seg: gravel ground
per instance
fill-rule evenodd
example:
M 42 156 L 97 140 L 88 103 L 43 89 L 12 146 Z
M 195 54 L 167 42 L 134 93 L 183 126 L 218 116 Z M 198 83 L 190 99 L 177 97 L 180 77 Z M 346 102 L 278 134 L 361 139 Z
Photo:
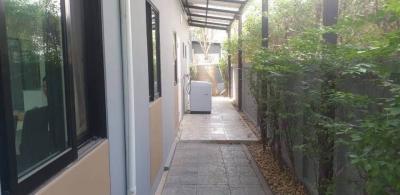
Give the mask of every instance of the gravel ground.
M 278 162 L 274 159 L 272 154 L 270 148 L 267 148 L 264 152 L 261 143 L 252 143 L 247 145 L 249 150 L 254 159 L 257 163 L 261 171 L 272 191 L 277 195 L 306 195 L 304 186 L 297 182 L 295 178 L 291 175 L 289 171 L 280 169 Z

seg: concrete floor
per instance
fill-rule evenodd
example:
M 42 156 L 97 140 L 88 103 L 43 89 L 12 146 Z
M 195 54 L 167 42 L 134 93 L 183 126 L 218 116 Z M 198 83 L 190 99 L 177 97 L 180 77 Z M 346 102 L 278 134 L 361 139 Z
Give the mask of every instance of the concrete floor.
M 242 120 L 240 115 L 233 106 L 229 98 L 221 97 L 213 97 L 212 104 L 212 114 L 186 114 L 183 119 L 181 126 L 182 131 L 180 140 L 184 141 L 193 140 L 203 140 L 226 141 L 254 141 L 258 139 L 254 133 L 250 129 Z

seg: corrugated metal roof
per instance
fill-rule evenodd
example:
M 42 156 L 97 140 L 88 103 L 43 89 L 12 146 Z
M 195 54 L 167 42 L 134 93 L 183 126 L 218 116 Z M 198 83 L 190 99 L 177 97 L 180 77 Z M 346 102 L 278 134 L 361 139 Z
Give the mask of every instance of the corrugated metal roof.
M 227 30 L 231 25 L 237 16 L 241 14 L 242 9 L 247 2 L 247 0 L 181 0 L 185 10 L 188 16 L 188 22 L 190 26 L 209 28 L 223 30 Z

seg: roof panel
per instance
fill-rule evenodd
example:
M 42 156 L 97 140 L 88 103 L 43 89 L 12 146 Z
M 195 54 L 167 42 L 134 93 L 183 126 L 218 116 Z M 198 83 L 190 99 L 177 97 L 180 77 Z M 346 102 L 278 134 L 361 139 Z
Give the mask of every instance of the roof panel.
M 216 27 L 219 29 L 225 29 L 235 20 L 235 16 L 241 13 L 241 11 L 247 1 L 248 0 L 181 0 L 185 10 L 189 16 L 188 20 L 189 24 L 198 26 L 211 27 Z
M 238 11 L 241 5 L 242 4 L 232 3 L 228 3 L 220 1 L 214 1 L 210 0 L 208 3 L 208 6 L 211 8 L 221 9 L 232 10 Z M 199 0 L 192 0 L 188 2 L 188 5 L 196 6 L 207 7 L 207 1 Z
M 216 6 L 228 8 L 233 9 L 239 9 L 241 5 L 242 4 L 234 3 L 229 3 L 221 1 L 218 1 L 210 0 L 209 3 L 210 6 Z
M 206 10 L 191 9 L 189 9 L 191 14 L 197 14 L 206 15 Z
M 216 23 L 224 24 L 229 25 L 230 23 L 230 21 L 225 20 L 213 19 L 209 18 L 208 17 L 207 22 Z
M 212 11 L 208 11 L 208 15 L 213 16 L 219 16 L 223 17 L 232 18 L 232 19 L 234 18 L 236 14 L 231 13 L 219 12 Z
M 192 16 L 191 19 L 194 20 L 201 21 L 205 21 L 206 18 L 204 17 L 200 17 Z

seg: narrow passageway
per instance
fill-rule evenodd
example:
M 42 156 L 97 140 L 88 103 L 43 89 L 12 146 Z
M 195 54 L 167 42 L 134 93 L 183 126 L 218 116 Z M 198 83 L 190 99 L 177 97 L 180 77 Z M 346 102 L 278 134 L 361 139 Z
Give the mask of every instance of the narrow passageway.
M 212 114 L 187 114 L 185 115 L 181 125 L 182 132 L 181 135 L 181 140 L 199 140 L 234 141 L 254 141 L 258 139 L 254 133 L 250 129 L 243 121 L 240 115 L 233 106 L 231 100 L 225 97 L 213 97 L 212 102 Z
M 180 140 L 176 147 L 173 159 L 167 173 L 162 192 L 163 195 L 259 195 L 272 194 L 257 166 L 253 160 L 245 145 L 240 143 L 245 142 L 258 141 L 257 137 L 250 129 L 233 106 L 229 98 L 219 97 L 213 97 L 212 114 L 186 114 L 181 125 L 181 135 Z

